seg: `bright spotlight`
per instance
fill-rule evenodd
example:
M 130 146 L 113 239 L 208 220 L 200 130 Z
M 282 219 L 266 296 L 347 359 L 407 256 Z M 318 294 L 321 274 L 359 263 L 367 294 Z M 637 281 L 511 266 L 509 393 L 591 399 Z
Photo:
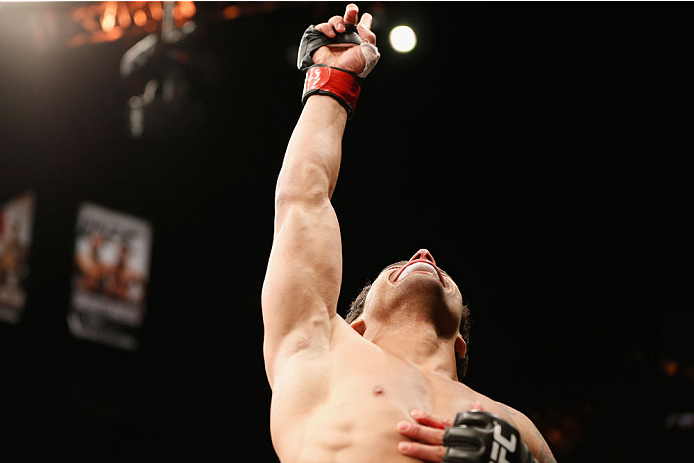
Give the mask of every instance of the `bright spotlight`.
M 415 33 L 409 26 L 401 25 L 392 29 L 389 35 L 389 38 L 391 45 L 397 52 L 404 53 L 410 52 L 416 45 L 417 41 Z

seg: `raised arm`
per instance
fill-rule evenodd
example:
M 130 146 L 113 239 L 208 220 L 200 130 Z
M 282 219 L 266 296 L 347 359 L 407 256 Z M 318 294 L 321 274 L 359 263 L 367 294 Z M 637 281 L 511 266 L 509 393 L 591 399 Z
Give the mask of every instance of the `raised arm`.
M 298 352 L 327 348 L 331 327 L 330 319 L 335 316 L 341 282 L 342 264 L 341 241 L 338 222 L 330 201 L 336 185 L 341 159 L 341 143 L 348 115 L 344 102 L 328 92 L 317 91 L 305 100 L 305 106 L 289 142 L 276 186 L 275 205 L 274 239 L 262 292 L 262 307 L 265 332 L 264 353 L 267 374 L 271 387 L 276 372 L 290 357 Z M 313 55 L 313 63 L 339 68 L 357 74 L 364 70 L 366 61 L 358 45 L 342 45 L 320 47 Z M 315 27 L 328 38 L 344 31 L 345 24 L 356 24 L 358 12 L 356 5 L 349 4 L 345 16 L 335 16 L 328 22 Z M 365 14 L 358 26 L 359 36 L 376 41 L 370 30 L 371 18 Z M 318 76 L 321 82 L 330 76 Z

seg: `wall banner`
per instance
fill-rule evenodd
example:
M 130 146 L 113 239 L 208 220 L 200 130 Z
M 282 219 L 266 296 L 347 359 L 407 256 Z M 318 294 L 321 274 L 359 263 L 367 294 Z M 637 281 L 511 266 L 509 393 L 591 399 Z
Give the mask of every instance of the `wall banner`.
M 85 202 L 80 208 L 77 219 L 72 286 L 71 306 L 67 316 L 69 331 L 77 338 L 86 339 L 126 350 L 136 350 L 138 345 L 138 336 L 146 310 L 146 298 L 149 275 L 152 235 L 152 226 L 145 220 Z
M 15 198 L 0 206 L 0 320 L 11 323 L 19 323 L 26 303 L 26 285 L 29 272 L 28 263 L 31 242 L 35 199 L 33 193 L 27 192 Z

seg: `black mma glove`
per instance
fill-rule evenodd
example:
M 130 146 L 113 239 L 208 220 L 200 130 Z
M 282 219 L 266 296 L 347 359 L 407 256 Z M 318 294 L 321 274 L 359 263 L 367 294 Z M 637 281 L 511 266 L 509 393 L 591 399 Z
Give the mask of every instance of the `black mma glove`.
M 356 25 L 346 23 L 344 33 L 336 33 L 335 37 L 331 38 L 322 33 L 313 26 L 308 26 L 301 39 L 297 61 L 297 67 L 306 73 L 306 77 L 302 97 L 302 105 L 312 95 L 317 94 L 330 96 L 336 99 L 345 107 L 350 119 L 355 115 L 356 104 L 361 88 L 361 82 L 371 71 L 380 57 L 378 50 L 374 45 L 362 40 L 358 34 Z M 358 74 L 339 68 L 317 64 L 313 62 L 313 53 L 321 47 L 336 44 L 352 44 L 359 45 L 366 62 L 364 70 Z
M 362 41 L 357 32 L 356 25 L 345 23 L 345 32 L 341 33 L 336 33 L 334 38 L 330 38 L 318 30 L 312 25 L 307 28 L 303 35 L 301 40 L 298 54 L 297 65 L 298 69 L 305 72 L 311 67 L 315 65 L 312 58 L 314 52 L 322 46 L 338 44 L 353 44 L 360 45 Z
M 514 427 L 497 415 L 482 411 L 469 411 L 456 414 L 454 426 L 446 429 L 443 441 L 447 449 L 443 462 L 448 463 L 538 463 L 525 443 L 521 440 L 519 432 Z

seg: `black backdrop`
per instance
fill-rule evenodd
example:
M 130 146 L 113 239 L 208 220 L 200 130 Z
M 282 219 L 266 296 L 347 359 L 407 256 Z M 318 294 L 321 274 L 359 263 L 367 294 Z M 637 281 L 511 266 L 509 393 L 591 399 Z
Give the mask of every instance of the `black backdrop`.
M 365 3 L 361 10 L 374 12 L 382 60 L 364 85 L 357 116 L 347 126 L 341 175 L 333 201 L 341 222 L 345 258 L 341 312 L 365 282 L 387 264 L 427 247 L 458 283 L 473 313 L 469 386 L 527 413 L 544 433 L 559 461 L 653 461 L 679 456 L 691 431 L 666 427 L 669 413 L 693 411 L 690 300 L 691 208 L 688 196 L 692 90 L 688 67 L 691 40 L 685 4 L 539 3 Z M 30 188 L 37 198 L 27 306 L 20 325 L 0 325 L 2 451 L 38 456 L 69 455 L 107 459 L 163 455 L 207 459 L 218 456 L 237 461 L 275 461 L 268 428 L 270 390 L 264 377 L 260 291 L 272 239 L 273 191 L 285 147 L 300 111 L 302 76 L 291 64 L 303 28 L 344 11 L 341 3 L 262 4 L 257 13 L 228 21 L 204 21 L 225 5 L 199 4 L 197 30 L 186 44 L 191 87 L 203 115 L 200 124 L 167 125 L 136 140 L 127 136 L 124 107 L 141 82 L 121 80 L 117 66 L 130 41 L 32 51 L 16 24 L 32 11 L 69 9 L 71 4 L 3 5 L 0 11 L 0 203 Z M 148 308 L 138 352 L 128 353 L 71 338 L 66 327 L 76 211 L 84 200 L 148 219 L 155 226 Z M 419 44 L 411 54 L 399 55 L 388 46 L 387 30 L 404 21 L 417 31 Z M 664 375 L 661 364 L 675 359 L 680 367 L 675 376 Z

